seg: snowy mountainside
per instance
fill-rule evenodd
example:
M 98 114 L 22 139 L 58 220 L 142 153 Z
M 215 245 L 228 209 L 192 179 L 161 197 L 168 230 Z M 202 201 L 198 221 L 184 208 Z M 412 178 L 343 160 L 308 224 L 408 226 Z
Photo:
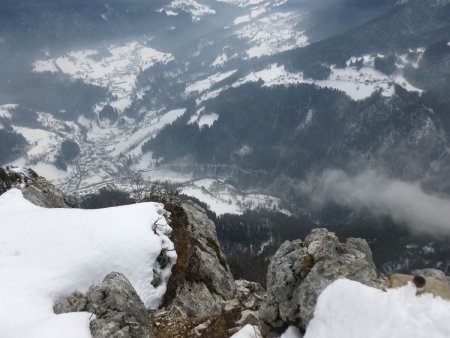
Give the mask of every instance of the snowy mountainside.
M 404 162 L 392 167 L 410 167 L 411 171 L 399 174 L 405 177 L 426 177 L 429 182 L 440 180 L 447 161 L 445 132 L 447 121 L 440 108 L 429 103 L 430 85 L 426 73 L 433 65 L 433 53 L 439 53 L 441 69 L 445 68 L 445 47 L 431 48 L 445 33 L 448 22 L 445 4 L 424 4 L 415 0 L 404 3 L 342 0 L 329 4 L 321 0 L 313 5 L 298 1 L 178 0 L 160 1 L 145 9 L 153 14 L 148 26 L 140 25 L 132 33 L 118 29 L 119 35 L 84 44 L 67 44 L 62 48 L 46 44 L 30 55 L 23 79 L 8 79 L 11 88 L 20 88 L 20 95 L 5 94 L 1 102 L 0 119 L 9 153 L 14 155 L 1 160 L 5 163 L 33 166 L 55 180 L 66 192 L 86 194 L 108 184 L 122 186 L 137 172 L 152 180 L 167 180 L 183 184 L 186 191 L 194 193 L 190 182 L 212 177 L 236 186 L 244 185 L 242 199 L 246 194 L 280 195 L 279 178 L 301 177 L 313 168 L 321 170 L 330 165 L 338 166 L 352 158 L 355 162 L 387 162 L 388 156 L 405 160 L 406 154 L 401 148 L 391 152 L 396 140 L 408 138 L 408 143 L 421 143 L 419 158 L 420 165 L 404 166 Z M 256 124 L 243 112 L 229 111 L 223 97 L 236 101 L 246 92 L 248 99 L 240 104 L 249 108 L 255 86 L 255 96 L 258 91 L 277 96 L 280 87 L 293 88 L 310 96 L 321 96 L 328 107 L 307 106 L 312 97 L 303 96 L 302 109 L 296 116 L 289 117 L 290 109 L 282 102 L 275 112 L 284 116 L 273 126 L 269 144 L 237 134 L 240 128 L 265 130 L 273 117 L 264 110 L 271 111 L 275 97 L 261 111 Z M 342 119 L 335 141 L 319 135 L 330 135 L 329 123 L 317 124 L 334 110 L 342 114 L 344 109 L 354 112 L 332 118 Z M 113 2 L 104 21 L 104 7 L 93 11 L 108 28 L 115 27 L 113 19 L 119 5 Z M 396 129 L 392 106 L 404 112 L 412 108 L 416 120 L 406 114 L 400 114 L 411 130 Z M 375 138 L 370 138 L 378 123 L 381 116 L 393 128 Z M 334 31 L 325 32 L 318 27 L 332 23 L 327 14 L 336 10 Z M 142 3 L 130 7 L 128 15 L 136 16 Z M 71 154 L 64 150 L 64 141 L 70 141 Z M 259 148 L 263 144 L 271 150 L 262 153 Z M 435 150 L 431 156 L 425 155 L 430 146 Z M 386 47 L 380 43 L 384 37 L 390 42 Z M 291 118 L 291 125 L 283 123 L 284 118 Z M 432 161 L 430 168 L 425 168 L 425 161 Z M 372 112 L 357 116 L 367 108 Z M 299 154 L 292 155 L 292 149 L 299 149 Z M 416 16 L 420 11 L 428 20 Z M 377 110 L 382 112 L 377 118 L 373 111 Z M 218 139 L 227 144 L 217 146 Z M 203 149 L 207 143 L 213 151 Z M 286 102 L 294 99 L 288 93 Z M 346 134 L 352 135 L 352 140 L 345 139 Z M 403 41 L 396 48 L 394 41 Z M 286 131 L 292 135 L 283 139 Z M 265 161 L 268 152 L 273 157 Z M 304 147 L 297 147 L 300 139 Z
M 188 108 L 189 120 L 196 120 L 203 114 L 214 114 L 218 116 L 209 128 L 195 130 L 182 119 L 167 127 L 143 147 L 158 157 L 167 152 L 166 142 L 175 142 L 179 145 L 176 156 L 164 157 L 164 164 L 187 156 L 204 165 L 237 165 L 244 173 L 239 177 L 234 176 L 233 180 L 252 186 L 252 180 L 245 175 L 246 170 L 260 174 L 262 185 L 267 187 L 268 182 L 279 181 L 270 187 L 283 195 L 292 182 L 285 180 L 286 186 L 275 188 L 283 175 L 301 180 L 309 174 L 320 172 L 329 168 L 341 167 L 351 172 L 366 167 L 375 167 L 391 176 L 413 181 L 417 180 L 428 187 L 448 193 L 450 186 L 444 169 L 448 164 L 448 134 L 450 125 L 446 112 L 449 103 L 442 88 L 448 88 L 448 40 L 445 36 L 450 27 L 449 16 L 450 5 L 445 2 L 429 3 L 410 1 L 405 3 L 385 4 L 387 8 L 382 15 L 348 31 L 320 41 L 309 41 L 304 47 L 260 59 L 249 69 L 241 68 L 226 80 L 213 86 L 196 99 L 196 106 Z M 438 80 L 441 85 L 433 85 L 433 75 Z M 202 146 L 208 141 L 208 148 Z
M 301 46 L 308 43 L 302 29 L 295 27 L 304 13 L 285 9 L 281 1 L 226 2 L 172 1 L 156 10 L 163 23 L 158 32 L 112 42 L 105 42 L 82 49 L 42 50 L 31 64 L 33 76 L 57 82 L 61 78 L 104 89 L 105 95 L 93 96 L 89 107 L 74 112 L 62 104 L 50 110 L 41 106 L 34 108 L 31 102 L 3 105 L 1 118 L 17 133 L 24 136 L 29 145 L 20 158 L 10 164 L 30 165 L 52 178 L 67 192 L 91 192 L 107 183 L 123 185 L 136 169 L 151 179 L 183 181 L 192 180 L 192 174 L 173 172 L 169 169 L 155 167 L 160 160 L 141 151 L 142 144 L 157 135 L 158 131 L 182 116 L 186 109 L 186 101 L 194 97 L 201 101 L 213 97 L 208 92 L 214 87 L 234 76 L 242 61 L 252 57 L 258 57 Z M 203 38 L 191 38 L 192 50 L 164 45 L 163 38 L 187 27 L 191 30 L 216 29 Z M 55 164 L 61 156 L 61 146 L 64 140 L 74 141 L 79 147 L 79 155 L 62 166 Z M 26 125 L 19 124 L 11 118 L 14 108 L 24 106 L 37 111 Z M 200 128 L 211 127 L 219 117 L 213 111 L 191 118 Z M 206 16 L 221 16 L 223 11 L 230 12 L 228 24 L 222 26 L 210 25 Z M 180 12 L 192 15 L 192 23 L 186 22 Z M 89 94 L 88 89 L 81 88 L 80 99 Z M 204 63 L 208 57 L 212 66 Z M 180 13 L 180 20 L 174 17 Z

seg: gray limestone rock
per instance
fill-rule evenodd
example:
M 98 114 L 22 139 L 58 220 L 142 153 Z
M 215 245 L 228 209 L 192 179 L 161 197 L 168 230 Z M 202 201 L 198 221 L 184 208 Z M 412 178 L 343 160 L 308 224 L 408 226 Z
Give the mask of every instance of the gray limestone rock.
M 70 295 L 57 300 L 54 305 L 53 309 L 56 314 L 75 312 L 87 311 L 87 297 L 83 294 L 79 292 L 75 291 Z
M 195 270 L 191 271 L 198 276 L 208 280 L 207 286 L 210 291 L 219 295 L 224 299 L 229 299 L 233 297 L 236 291 L 235 286 L 234 279 L 227 263 L 226 258 L 220 246 L 216 233 L 215 225 L 207 216 L 204 210 L 197 205 L 191 202 L 183 202 L 182 206 L 187 216 L 189 227 L 190 237 L 193 242 L 194 249 L 191 258 L 192 262 L 191 267 Z
M 76 207 L 76 204 L 72 201 L 61 191 L 52 184 L 48 182 L 44 177 L 38 177 L 31 180 L 25 187 L 21 188 L 24 197 L 31 202 L 36 205 L 47 208 L 71 208 Z
M 131 284 L 123 274 L 113 272 L 108 274 L 100 285 L 91 286 L 87 294 L 87 310 L 92 313 L 96 314 L 96 320 L 91 321 L 91 331 L 94 338 L 119 337 L 123 337 L 140 338 L 149 337 L 148 327 L 148 313 L 142 301 Z M 110 331 L 117 329 L 116 331 Z
M 76 291 L 67 297 L 59 299 L 54 305 L 54 312 L 58 314 L 72 312 L 86 311 L 95 314 L 97 317 L 90 322 L 90 328 L 93 338 L 149 338 L 151 337 L 148 327 L 148 322 L 149 316 L 147 310 L 131 284 L 123 274 L 112 272 L 106 276 L 101 284 L 91 286 L 86 296 Z
M 190 201 L 182 201 L 174 199 L 164 205 L 171 213 L 171 225 L 173 229 L 171 239 L 174 243 L 178 257 L 177 262 L 172 271 L 164 301 L 163 307 L 177 306 L 191 317 L 200 317 L 221 314 L 224 303 L 234 297 L 236 292 L 236 287 L 224 254 L 221 248 L 217 237 L 214 223 L 210 220 L 203 209 Z
M 223 299 L 218 295 L 209 290 L 203 282 L 185 282 L 178 290 L 177 297 L 173 300 L 172 305 L 181 308 L 189 317 L 199 317 L 209 315 L 217 315 L 221 313 Z
M 318 297 L 327 286 L 339 278 L 346 278 L 360 282 L 370 286 L 376 286 L 377 273 L 372 258 L 370 248 L 364 240 L 356 239 L 348 239 L 346 243 L 340 243 L 334 233 L 329 232 L 325 229 L 315 229 L 303 241 L 299 240 L 284 243 L 271 260 L 267 275 L 267 300 L 262 304 L 259 313 L 264 334 L 272 331 L 281 332 L 290 325 L 295 325 L 304 330 L 312 318 Z

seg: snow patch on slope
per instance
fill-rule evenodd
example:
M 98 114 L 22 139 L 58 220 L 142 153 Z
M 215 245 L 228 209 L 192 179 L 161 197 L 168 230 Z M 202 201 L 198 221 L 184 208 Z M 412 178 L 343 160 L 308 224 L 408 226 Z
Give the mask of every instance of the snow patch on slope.
M 421 93 L 420 89 L 414 87 L 408 83 L 404 77 L 398 74 L 392 76 L 388 76 L 372 68 L 364 67 L 358 70 L 356 68 L 348 67 L 343 69 L 331 67 L 331 74 L 327 80 L 316 80 L 304 78 L 303 73 L 293 73 L 287 72 L 283 66 L 275 64 L 271 64 L 268 68 L 255 72 L 249 74 L 233 84 L 233 87 L 238 87 L 249 82 L 257 82 L 262 79 L 264 86 L 269 87 L 280 85 L 292 85 L 304 83 L 309 84 L 313 84 L 320 87 L 336 89 L 342 91 L 355 100 L 362 100 L 368 98 L 375 92 L 379 90 L 386 96 L 392 96 L 395 92 L 395 84 L 402 86 L 405 90 Z
M 246 7 L 259 4 L 265 1 L 263 0 L 218 0 L 216 1 L 221 2 L 233 5 L 240 7 Z
M 178 15 L 179 11 L 187 13 L 191 16 L 193 21 L 200 21 L 204 16 L 209 15 L 213 15 L 217 12 L 206 5 L 194 0 L 173 0 L 170 4 L 159 10 L 159 12 L 163 12 L 170 16 Z
M 62 315 L 53 314 L 52 306 L 57 298 L 75 291 L 85 292 L 90 285 L 101 281 L 109 272 L 116 271 L 126 275 L 147 307 L 154 308 L 158 306 L 166 288 L 166 282 L 170 274 L 171 266 L 162 271 L 164 283 L 155 289 L 151 284 L 153 277 L 153 269 L 160 270 L 157 258 L 163 248 L 173 249 L 173 244 L 167 236 L 171 230 L 163 216 L 164 209 L 161 204 L 149 203 L 97 210 L 57 209 L 47 209 L 36 206 L 24 199 L 20 190 L 13 189 L 0 196 L 0 213 L 2 217 L 0 228 L 2 235 L 0 241 L 0 296 L 2 300 L 0 307 L 0 336 L 11 338 L 30 338 L 91 337 L 89 330 L 89 319 L 91 315 L 87 313 L 77 313 Z M 156 234 L 151 227 L 157 223 Z M 167 251 L 175 258 L 174 251 Z
M 251 22 L 235 32 L 238 38 L 247 40 L 250 47 L 246 52 L 247 58 L 260 57 L 264 55 L 271 55 L 295 48 L 299 47 L 303 47 L 309 44 L 308 39 L 303 31 L 298 30 L 296 27 L 302 19 L 302 15 L 295 12 L 275 12 Z
M 15 104 L 7 104 L 3 105 L 0 105 L 0 118 L 2 118 L 11 119 L 12 117 L 11 110 L 17 107 L 17 105 Z
M 267 11 L 265 7 L 258 7 L 251 10 L 250 14 L 249 14 L 236 18 L 233 22 L 234 25 L 237 25 L 251 21 L 251 20 L 256 18 Z
M 185 91 L 185 95 L 189 96 L 195 93 L 200 93 L 205 92 L 205 91 L 210 89 L 213 85 L 222 81 L 234 74 L 237 70 L 233 70 L 225 73 L 217 73 L 208 77 L 207 78 L 187 85 Z
M 215 113 L 210 113 L 212 114 L 206 114 L 201 116 L 197 123 L 198 124 L 200 128 L 206 127 L 210 127 L 219 119 L 219 115 Z
M 23 127 L 14 126 L 13 130 L 23 135 L 29 144 L 31 148 L 27 152 L 28 157 L 33 158 L 33 157 L 38 158 L 46 157 L 49 155 L 53 155 L 52 158 L 55 155 L 60 143 L 62 142 L 63 138 L 55 133 L 48 131 L 40 129 L 34 129 Z

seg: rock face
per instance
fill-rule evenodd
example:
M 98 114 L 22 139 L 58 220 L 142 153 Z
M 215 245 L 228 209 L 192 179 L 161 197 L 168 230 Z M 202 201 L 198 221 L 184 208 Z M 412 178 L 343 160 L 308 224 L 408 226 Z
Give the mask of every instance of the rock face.
M 368 244 L 364 240 L 348 238 L 346 243 L 340 243 L 335 234 L 323 229 L 315 229 L 303 241 L 299 240 L 284 243 L 271 260 L 267 275 L 267 299 L 261 307 L 259 313 L 261 321 L 261 326 L 264 334 L 271 332 L 282 332 L 290 325 L 294 325 L 304 330 L 312 318 L 318 297 L 325 288 L 334 281 L 340 278 L 347 278 L 371 286 L 377 286 L 377 274 Z
M 169 197 L 163 201 L 165 208 L 170 214 L 170 224 L 172 228 L 171 239 L 174 244 L 177 255 L 177 261 L 167 284 L 167 288 L 161 308 L 151 313 L 150 324 L 151 330 L 156 338 L 179 338 L 202 337 L 227 338 L 231 336 L 230 330 L 238 326 L 237 322 L 241 319 L 243 309 L 238 296 L 237 287 L 217 238 L 215 226 L 202 208 L 191 202 Z M 242 295 L 253 306 L 259 302 L 251 298 L 253 291 L 244 288 L 242 294 L 247 293 L 247 298 Z M 246 319 L 255 321 L 249 314 Z
M 148 313 L 142 301 L 137 294 L 135 290 L 125 276 L 119 273 L 113 272 L 108 274 L 100 285 L 92 285 L 86 295 L 76 292 L 67 297 L 58 300 L 54 305 L 54 312 L 58 314 L 72 312 L 87 311 L 96 315 L 96 319 L 91 321 L 90 327 L 93 338 L 150 338 L 148 326 Z
M 40 176 L 30 169 L 10 167 L 0 168 L 0 194 L 12 188 L 16 188 L 21 189 L 24 197 L 31 202 L 36 205 L 47 208 L 72 208 L 77 206 L 75 202 L 71 201 L 67 196 L 44 178 Z
M 21 189 L 24 197 L 32 203 L 42 207 L 49 208 L 71 208 L 76 207 L 76 204 L 68 198 L 58 189 L 44 178 L 38 176 L 30 181 L 26 186 Z
M 176 306 L 191 317 L 198 317 L 221 314 L 224 302 L 233 298 L 236 292 L 236 287 L 230 270 L 218 241 L 214 224 L 207 216 L 204 210 L 192 202 L 174 200 L 164 206 L 171 214 L 171 225 L 173 229 L 171 237 L 178 255 L 177 262 L 172 271 L 164 301 L 164 306 Z

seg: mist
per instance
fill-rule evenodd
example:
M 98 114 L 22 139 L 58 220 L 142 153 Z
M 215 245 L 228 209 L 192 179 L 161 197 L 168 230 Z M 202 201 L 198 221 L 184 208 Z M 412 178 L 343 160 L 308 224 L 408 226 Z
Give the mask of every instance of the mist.
M 349 208 L 357 212 L 369 212 L 375 216 L 390 216 L 394 221 L 405 224 L 415 231 L 437 234 L 450 233 L 450 198 L 434 195 L 423 190 L 419 183 L 402 181 L 397 179 L 392 179 L 375 170 L 366 170 L 355 175 L 351 175 L 341 170 L 328 170 L 320 175 L 314 175 L 301 182 L 299 186 L 301 193 L 309 196 L 314 207 L 320 208 L 330 203 Z

